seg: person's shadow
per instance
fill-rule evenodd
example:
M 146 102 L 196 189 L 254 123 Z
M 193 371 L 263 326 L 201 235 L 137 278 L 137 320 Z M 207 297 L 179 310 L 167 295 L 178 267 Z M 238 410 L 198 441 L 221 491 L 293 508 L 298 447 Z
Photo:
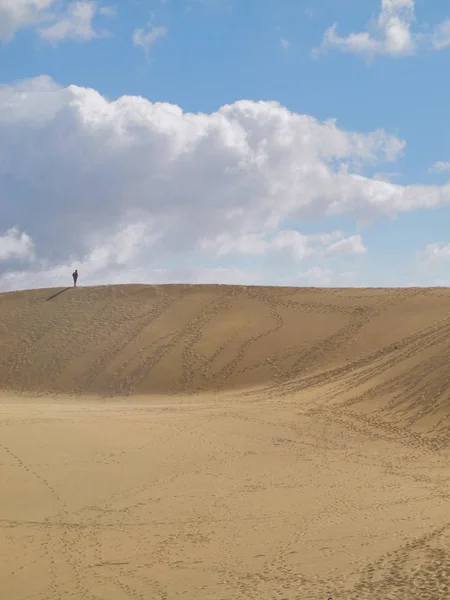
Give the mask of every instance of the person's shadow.
M 69 287 L 67 287 L 57 292 L 51 296 L 46 299 L 46 301 L 52 300 L 53 299 L 70 289 L 72 289 Z

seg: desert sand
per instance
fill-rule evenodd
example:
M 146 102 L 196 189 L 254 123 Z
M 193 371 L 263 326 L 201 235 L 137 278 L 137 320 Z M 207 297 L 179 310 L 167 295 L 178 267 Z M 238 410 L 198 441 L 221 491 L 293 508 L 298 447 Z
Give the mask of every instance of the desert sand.
M 450 592 L 450 289 L 308 289 L 223 286 L 148 286 L 130 285 L 26 291 L 0 294 L 0 599 L 5 600 L 170 600 L 181 597 L 190 600 L 449 600 Z

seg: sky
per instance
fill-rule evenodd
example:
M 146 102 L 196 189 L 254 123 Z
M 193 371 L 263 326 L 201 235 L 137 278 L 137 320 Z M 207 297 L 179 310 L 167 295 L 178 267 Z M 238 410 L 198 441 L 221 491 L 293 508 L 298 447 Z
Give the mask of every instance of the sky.
M 0 291 L 72 285 L 71 271 L 78 268 L 80 286 L 125 283 L 212 283 L 303 286 L 358 287 L 450 286 L 450 150 L 449 121 L 450 7 L 445 0 L 87 0 L 0 0 Z

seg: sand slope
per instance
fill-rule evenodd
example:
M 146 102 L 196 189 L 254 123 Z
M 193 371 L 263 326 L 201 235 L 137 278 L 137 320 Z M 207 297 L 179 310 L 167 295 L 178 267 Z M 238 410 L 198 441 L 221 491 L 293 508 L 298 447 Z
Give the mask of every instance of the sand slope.
M 450 291 L 444 289 L 328 290 L 218 286 L 115 286 L 0 294 L 0 507 L 0 598 L 7 600 L 173 600 L 328 600 L 447 600 L 450 596 L 450 341 Z
M 280 395 L 314 389 L 325 390 L 329 402 L 345 393 L 355 410 L 364 412 L 376 410 L 379 417 L 412 429 L 429 430 L 433 436 L 446 430 L 450 404 L 450 291 L 446 289 L 308 289 L 220 286 L 129 286 L 119 286 L 18 292 L 0 295 L 0 385 L 2 389 L 42 394 L 55 393 L 115 396 L 158 394 L 180 394 L 267 387 L 270 393 Z

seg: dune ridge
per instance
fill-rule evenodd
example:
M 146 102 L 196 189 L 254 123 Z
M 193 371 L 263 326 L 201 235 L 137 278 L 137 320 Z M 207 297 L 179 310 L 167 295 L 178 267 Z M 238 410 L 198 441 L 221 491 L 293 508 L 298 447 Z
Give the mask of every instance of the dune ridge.
M 34 394 L 70 394 L 108 396 L 195 394 L 220 391 L 266 389 L 277 396 L 314 389 L 325 390 L 329 400 L 346 395 L 346 403 L 363 412 L 372 410 L 390 422 L 436 435 L 447 431 L 450 408 L 450 374 L 447 367 L 450 356 L 450 292 L 447 288 L 366 289 L 277 288 L 250 286 L 201 285 L 120 285 L 113 286 L 46 289 L 0 294 L 0 379 L 2 390 Z

